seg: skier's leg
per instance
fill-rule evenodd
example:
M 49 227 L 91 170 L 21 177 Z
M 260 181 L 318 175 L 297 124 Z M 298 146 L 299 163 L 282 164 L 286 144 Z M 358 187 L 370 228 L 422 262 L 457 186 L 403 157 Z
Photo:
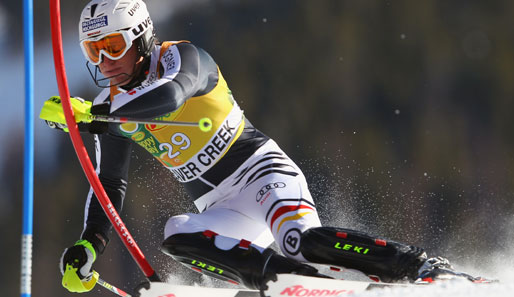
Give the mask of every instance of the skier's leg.
M 161 249 L 178 261 L 196 270 L 211 276 L 243 284 L 251 288 L 260 288 L 265 281 L 274 277 L 276 273 L 293 273 L 318 276 L 316 269 L 291 259 L 278 255 L 271 249 L 264 249 L 240 237 L 244 234 L 250 239 L 257 239 L 267 232 L 266 226 L 258 223 L 243 215 L 232 210 L 216 208 L 200 214 L 187 214 L 170 218 L 165 229 L 165 239 Z M 216 230 L 225 234 L 232 234 L 233 238 L 216 234 Z
M 302 172 L 298 167 L 273 141 L 266 143 L 266 152 L 262 152 L 262 157 L 247 166 L 242 166 L 241 170 L 236 174 L 237 178 L 234 184 L 239 186 L 238 198 L 230 201 L 230 208 L 242 213 L 256 221 L 265 223 L 268 227 L 284 255 L 302 262 L 307 260 L 300 254 L 300 235 L 307 229 L 321 226 L 315 205 L 308 188 L 306 180 Z
M 283 179 L 279 181 L 288 186 L 271 192 L 263 206 L 266 213 L 265 219 L 276 241 L 285 255 L 300 261 L 339 266 L 360 271 L 366 274 L 376 276 L 385 281 L 399 280 L 405 277 L 412 279 L 418 277 L 418 270 L 426 259 L 426 255 L 421 248 L 415 247 L 392 241 L 388 241 L 357 231 L 339 228 L 321 227 L 314 204 L 306 187 L 301 180 L 291 179 Z M 299 197 L 297 199 L 285 197 Z
M 267 221 L 277 242 L 285 255 L 303 262 L 308 262 L 338 266 L 358 270 L 371 276 L 376 276 L 383 281 L 392 281 L 402 279 L 406 277 L 413 280 L 419 275 L 418 271 L 427 258 L 422 248 L 374 237 L 363 232 L 348 229 L 327 227 L 321 227 L 317 220 L 316 211 L 313 204 L 306 203 L 307 200 L 298 199 L 295 205 L 293 200 L 289 201 L 282 199 L 277 199 L 271 209 Z
M 426 258 L 422 249 L 391 241 L 381 240 L 361 232 L 345 229 L 322 227 L 312 198 L 305 179 L 301 171 L 274 143 L 269 143 L 270 151 L 267 155 L 277 156 L 260 163 L 256 166 L 248 166 L 246 171 L 241 172 L 239 180 L 247 182 L 242 186 L 238 199 L 232 202 L 231 208 L 252 217 L 257 221 L 265 221 L 272 233 L 275 240 L 285 255 L 300 261 L 334 265 L 359 270 L 370 275 L 375 275 L 384 280 L 394 280 L 406 277 L 413 278 L 417 276 L 418 270 Z M 349 238 L 341 238 L 345 233 Z
M 300 251 L 301 234 L 311 228 L 320 227 L 321 223 L 316 208 L 306 184 L 303 180 L 303 176 L 296 176 L 298 177 L 285 179 L 278 176 L 274 178 L 278 179 L 288 186 L 281 191 L 274 190 L 263 205 L 263 210 L 265 210 L 265 214 L 264 218 L 276 241 L 285 256 L 304 262 L 307 261 Z
M 268 246 L 273 242 L 273 238 L 266 225 L 252 219 L 239 212 L 223 207 L 213 207 L 199 214 L 191 213 L 187 213 L 171 217 L 166 223 L 164 231 L 164 239 L 178 233 L 192 233 L 203 232 L 206 230 L 210 230 L 227 238 L 227 242 L 222 242 L 223 246 L 233 245 L 243 239 L 249 241 L 263 249 Z
M 366 274 L 376 276 L 385 281 L 399 280 L 405 277 L 415 279 L 418 275 L 418 270 L 426 259 L 426 255 L 421 248 L 411 246 L 396 242 L 383 240 L 358 231 L 339 228 L 321 227 L 315 206 L 302 176 L 300 174 L 293 178 L 284 178 L 280 176 L 269 176 L 273 180 L 277 180 L 273 184 L 281 183 L 288 186 L 283 188 L 270 190 L 266 200 L 262 206 L 265 213 L 265 219 L 276 241 L 285 255 L 300 261 L 341 266 L 351 269 L 356 269 Z

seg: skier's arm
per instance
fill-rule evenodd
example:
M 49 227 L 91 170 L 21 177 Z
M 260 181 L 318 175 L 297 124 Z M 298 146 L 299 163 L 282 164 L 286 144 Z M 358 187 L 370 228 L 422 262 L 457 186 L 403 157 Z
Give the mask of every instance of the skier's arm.
M 97 171 L 99 174 L 99 178 L 110 200 L 117 211 L 120 212 L 122 207 L 127 185 L 128 172 L 131 150 L 131 142 L 129 139 L 116 135 L 115 131 L 110 131 L 113 132 L 95 136 L 95 143 L 97 159 Z M 112 226 L 109 220 L 105 214 L 95 194 L 91 189 L 88 195 L 85 210 L 85 227 L 81 237 L 92 243 L 96 251 L 101 254 L 108 242 L 108 234 Z M 112 124 L 108 129 L 112 130 L 116 129 L 117 125 Z
M 145 92 L 137 97 L 124 99 L 125 103 L 121 106 L 115 106 L 111 107 L 111 115 L 139 118 L 153 118 L 175 110 L 181 106 L 189 98 L 207 93 L 213 89 L 218 81 L 218 71 L 217 66 L 213 59 L 203 50 L 189 43 L 181 43 L 176 46 L 180 55 L 180 63 L 174 65 L 163 62 L 159 64 L 160 70 L 162 77 L 149 86 L 144 88 L 154 88 L 149 91 Z
M 85 219 L 84 230 L 80 239 L 73 246 L 66 249 L 63 254 L 60 261 L 61 272 L 63 275 L 63 286 L 73 292 L 86 292 L 91 290 L 93 286 L 86 286 L 84 281 L 88 279 L 92 272 L 92 266 L 98 255 L 102 254 L 108 242 L 108 235 L 111 225 L 92 190 L 90 190 L 85 209 Z M 115 135 L 115 133 L 107 133 L 102 135 L 95 135 L 95 140 L 97 160 L 97 170 L 101 182 L 111 202 L 118 212 L 120 212 L 125 193 L 128 174 L 128 170 L 131 148 L 131 143 L 128 139 Z M 115 132 L 115 125 L 110 125 L 111 132 Z M 77 276 L 80 281 L 77 281 Z

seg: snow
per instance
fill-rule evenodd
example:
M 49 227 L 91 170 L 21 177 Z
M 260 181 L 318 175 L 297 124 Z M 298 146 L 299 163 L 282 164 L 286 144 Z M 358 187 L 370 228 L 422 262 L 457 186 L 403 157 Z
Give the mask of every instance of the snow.
M 514 267 L 510 253 L 492 254 L 490 259 L 482 259 L 485 265 L 481 269 L 473 268 L 469 265 L 459 265 L 457 269 L 498 280 L 498 282 L 494 283 L 475 284 L 465 280 L 453 280 L 427 285 L 387 288 L 379 288 L 359 293 L 353 294 L 354 297 L 432 297 L 507 297 L 514 296 Z M 175 284 L 183 284 L 207 287 L 227 287 L 227 283 L 203 275 L 200 283 L 190 283 L 187 278 L 174 275 L 170 275 L 166 283 Z M 354 270 L 346 270 L 343 274 L 337 275 L 337 271 L 331 274 L 320 266 L 314 265 L 324 273 L 329 274 L 334 277 L 356 280 L 367 281 L 368 279 L 360 273 Z M 233 286 L 228 286 L 231 288 L 244 288 Z
M 496 297 L 506 297 L 514 295 L 514 284 L 512 283 L 474 284 L 467 281 L 451 281 L 438 284 L 423 285 L 412 287 L 386 288 L 367 291 L 362 293 L 354 294 L 355 297 L 398 297 L 403 296 L 430 297 Z
M 388 288 L 381 288 L 351 295 L 357 297 L 404 297 L 408 296 L 423 297 L 507 297 L 514 296 L 514 281 L 512 281 L 514 274 L 514 268 L 511 261 L 502 261 L 506 255 L 495 255 L 490 261 L 484 260 L 488 265 L 480 269 L 472 268 L 464 266 L 458 268 L 466 272 L 473 272 L 473 275 L 481 275 L 493 279 L 498 280 L 498 282 L 492 283 L 475 284 L 465 280 L 454 280 L 426 285 Z M 365 280 L 361 277 L 356 277 L 352 279 Z M 482 270 L 481 273 L 475 272 Z M 506 258 L 512 259 L 510 256 Z

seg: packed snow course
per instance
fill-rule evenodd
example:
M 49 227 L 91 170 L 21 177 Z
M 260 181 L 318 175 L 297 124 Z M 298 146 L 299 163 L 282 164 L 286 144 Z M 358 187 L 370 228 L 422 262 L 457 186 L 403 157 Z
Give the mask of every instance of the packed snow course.
M 475 284 L 465 281 L 448 281 L 441 283 L 424 286 L 408 287 L 388 288 L 376 289 L 352 295 L 355 297 L 405 297 L 409 296 L 422 297 L 504 297 L 509 297 L 514 295 L 514 283 Z

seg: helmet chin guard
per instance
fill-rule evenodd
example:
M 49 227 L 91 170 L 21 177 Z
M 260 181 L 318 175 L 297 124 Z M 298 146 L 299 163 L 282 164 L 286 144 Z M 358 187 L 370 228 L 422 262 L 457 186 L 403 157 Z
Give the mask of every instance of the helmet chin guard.
M 91 77 L 96 85 L 101 88 L 107 88 L 129 82 L 133 79 L 135 75 L 133 73 L 132 75 L 125 73 L 121 73 L 117 75 L 109 77 L 104 77 L 101 73 L 98 66 L 93 65 L 88 62 L 90 61 L 86 62 L 86 66 L 89 72 Z M 115 77 L 120 77 L 123 76 L 127 78 L 116 85 L 112 85 L 109 80 Z

